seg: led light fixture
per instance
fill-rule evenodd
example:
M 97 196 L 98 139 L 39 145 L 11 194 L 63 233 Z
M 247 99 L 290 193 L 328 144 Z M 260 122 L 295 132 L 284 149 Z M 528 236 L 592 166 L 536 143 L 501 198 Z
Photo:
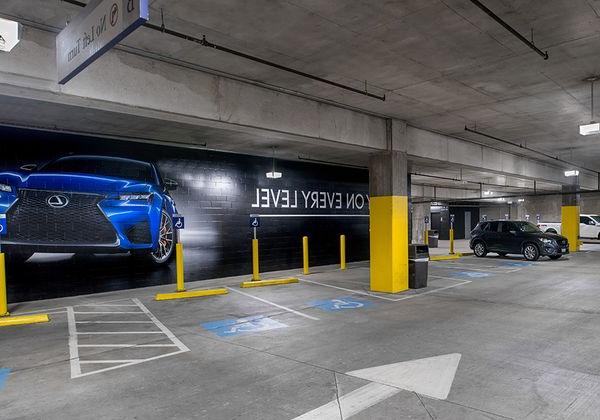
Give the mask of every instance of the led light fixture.
M 282 173 L 280 172 L 274 171 L 270 171 L 272 172 L 267 172 L 266 175 L 267 178 L 274 179 L 282 178 Z
M 272 156 L 273 154 L 272 161 L 272 169 L 271 171 L 266 173 L 266 177 L 270 179 L 277 179 L 282 178 L 282 172 L 279 172 L 275 170 L 275 146 L 273 146 L 272 149 Z
M 19 43 L 20 39 L 21 29 L 21 25 L 17 22 L 10 20 L 0 18 L 0 51 L 9 52 Z
M 591 88 L 591 122 L 588 124 L 584 124 L 579 126 L 579 133 L 584 136 L 591 135 L 600 134 L 600 123 L 594 122 L 594 82 L 600 79 L 600 76 L 592 76 L 584 80 L 590 82 Z
M 575 177 L 579 175 L 579 171 L 577 170 L 569 170 L 564 172 L 565 177 Z
M 493 195 L 493 192 L 488 190 L 487 191 L 483 191 L 483 195 L 485 196 L 489 196 Z
M 600 123 L 592 122 L 590 124 L 586 124 L 582 125 L 579 126 L 579 133 L 584 136 L 598 134 L 600 133 Z

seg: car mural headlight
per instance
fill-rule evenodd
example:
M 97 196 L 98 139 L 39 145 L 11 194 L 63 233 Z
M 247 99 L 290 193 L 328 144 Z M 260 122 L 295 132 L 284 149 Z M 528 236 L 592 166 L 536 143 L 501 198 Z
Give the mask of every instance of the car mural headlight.
M 138 201 L 142 200 L 149 201 L 152 195 L 152 193 L 125 193 L 119 195 L 119 200 L 124 201 Z
M 9 193 L 12 192 L 12 187 L 9 185 L 0 183 L 0 192 L 5 192 Z
M 545 238 L 542 238 L 540 239 L 542 243 L 549 245 L 553 245 L 554 244 L 554 240 Z

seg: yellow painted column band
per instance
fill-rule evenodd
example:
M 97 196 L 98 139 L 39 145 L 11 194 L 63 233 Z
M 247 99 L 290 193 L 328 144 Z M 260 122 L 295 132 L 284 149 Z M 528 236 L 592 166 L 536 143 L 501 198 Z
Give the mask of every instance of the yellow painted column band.
M 9 315 L 7 301 L 6 277 L 5 264 L 5 257 L 3 253 L 0 253 L 0 316 L 5 316 Z
M 568 239 L 569 245 L 569 252 L 575 252 L 579 251 L 579 241 L 580 219 L 580 206 L 562 206 L 561 213 L 561 234 Z
M 183 245 L 180 243 L 176 243 L 176 274 L 177 286 L 176 288 L 177 292 L 181 292 L 185 291 L 184 280 L 184 268 L 183 249 Z
M 252 281 L 256 281 L 260 280 L 259 267 L 259 246 L 258 239 L 253 239 L 252 242 Z
M 449 254 L 454 254 L 454 230 L 452 227 L 449 231 L 449 239 L 450 243 L 449 248 Z
M 408 289 L 408 196 L 380 196 L 370 198 L 370 255 L 371 265 L 370 269 L 371 275 L 370 282 L 371 290 L 376 292 L 397 293 Z

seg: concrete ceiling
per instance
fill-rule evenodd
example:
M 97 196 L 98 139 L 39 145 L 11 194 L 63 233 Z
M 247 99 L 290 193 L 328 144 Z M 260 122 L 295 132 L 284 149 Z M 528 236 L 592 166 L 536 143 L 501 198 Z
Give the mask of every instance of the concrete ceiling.
M 577 125 L 590 121 L 590 86 L 581 79 L 600 72 L 600 0 L 484 0 L 485 4 L 527 37 L 533 27 L 536 45 L 550 53 L 546 62 L 467 0 L 392 0 L 383 2 L 323 0 L 151 0 L 151 22 L 160 24 L 160 8 L 164 10 L 167 28 L 197 36 L 205 35 L 212 42 L 361 89 L 366 82 L 370 92 L 387 95 L 385 102 L 359 95 L 143 28 L 130 35 L 123 44 L 131 49 L 303 93 L 364 110 L 405 120 L 415 126 L 472 139 L 510 151 L 519 149 L 463 131 L 465 125 L 600 170 L 600 136 L 579 137 Z M 61 29 L 70 17 L 78 14 L 81 8 L 56 0 L 2 0 L 0 13 Z M 238 133 L 200 133 L 194 128 L 197 139 L 191 138 L 186 127 L 169 127 L 170 133 L 162 133 L 157 123 L 153 136 L 162 137 L 175 133 L 180 141 L 200 143 L 207 135 L 226 148 L 231 137 L 244 145 L 239 151 L 256 154 L 257 140 Z M 320 155 L 325 159 L 365 164 L 363 151 L 332 150 Z M 305 154 L 301 146 L 290 145 L 290 150 L 281 152 L 287 157 Z M 497 179 L 497 175 L 489 174 L 490 183 L 517 185 L 517 180 Z M 487 179 L 485 173 L 463 174 L 463 178 Z M 451 178 L 456 178 L 456 168 L 447 168 Z M 435 173 L 444 176 L 444 168 L 435 167 Z M 108 125 L 113 116 L 106 115 Z

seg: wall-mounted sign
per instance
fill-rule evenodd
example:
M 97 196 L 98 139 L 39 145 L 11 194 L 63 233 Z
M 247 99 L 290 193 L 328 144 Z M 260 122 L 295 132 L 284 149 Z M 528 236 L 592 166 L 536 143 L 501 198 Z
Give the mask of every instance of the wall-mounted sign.
M 537 223 L 540 223 L 541 219 L 541 215 L 540 214 L 536 214 L 536 219 Z
M 5 19 L 0 18 L 0 51 L 10 52 L 20 41 L 21 25 L 17 22 Z
M 429 224 L 430 220 L 429 216 L 425 216 L 424 218 L 424 222 L 426 225 Z
M 509 218 L 509 214 L 505 214 L 504 217 L 505 215 L 505 220 L 508 220 Z
M 6 215 L 4 214 L 0 214 L 0 236 L 2 235 L 6 235 L 7 230 Z
M 528 214 L 525 215 L 526 221 L 529 221 L 530 219 L 530 215 Z
M 252 228 L 256 228 L 260 227 L 260 217 L 251 215 L 250 218 L 250 227 Z
M 184 216 L 178 215 L 173 215 L 173 219 L 172 217 L 173 223 L 173 227 L 176 229 L 180 230 L 185 228 L 185 223 Z
M 487 215 L 482 215 L 482 221 L 487 221 Z
M 450 222 L 451 226 L 453 226 L 455 222 L 455 216 L 454 214 L 450 214 Z
M 58 78 L 59 84 L 65 84 L 103 54 L 123 39 L 134 30 L 149 19 L 148 0 L 91 0 L 77 17 L 72 20 L 66 28 L 59 33 L 56 39 Z

